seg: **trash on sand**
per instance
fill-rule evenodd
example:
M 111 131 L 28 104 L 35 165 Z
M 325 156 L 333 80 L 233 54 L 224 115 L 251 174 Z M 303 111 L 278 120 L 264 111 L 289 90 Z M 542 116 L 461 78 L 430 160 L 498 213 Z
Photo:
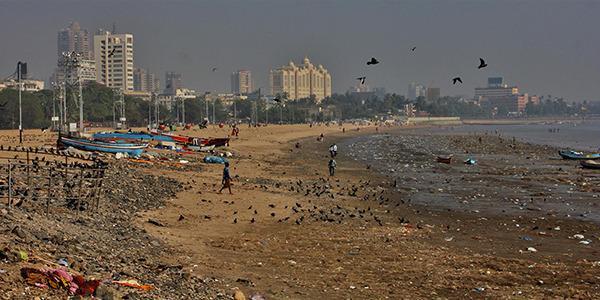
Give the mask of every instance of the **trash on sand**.
M 576 234 L 572 236 L 574 237 L 573 238 L 577 239 L 582 240 L 585 238 L 584 235 L 580 234 Z
M 133 279 L 129 279 L 131 280 L 112 281 L 112 283 L 117 284 L 123 286 L 135 288 L 146 291 L 151 290 L 154 288 L 152 285 L 144 285 L 140 284 L 137 280 Z
M 521 239 L 527 241 L 533 241 L 533 238 L 529 236 L 522 236 Z
M 592 242 L 589 240 L 582 240 L 580 241 L 579 242 L 579 243 L 584 245 L 588 245 Z
M 484 292 L 485 290 L 485 288 L 483 287 L 478 287 L 474 288 L 474 291 L 479 292 Z
M 70 266 L 69 265 L 66 259 L 65 258 L 61 258 L 59 259 L 58 259 L 57 263 L 62 266 L 66 267 Z
M 464 163 L 468 165 L 474 165 L 476 164 L 476 160 L 471 158 L 466 159 L 464 162 Z
M 18 254 L 19 259 L 23 261 L 28 261 L 28 256 L 27 252 L 23 251 L 18 251 L 17 256 Z
M 527 251 L 532 252 L 537 252 L 538 250 L 536 248 L 532 247 L 528 247 L 527 250 Z
M 56 269 L 38 269 L 26 267 L 21 268 L 21 276 L 25 279 L 28 284 L 42 288 L 63 289 L 67 290 L 71 294 L 75 294 L 85 296 L 92 295 L 100 284 L 99 280 L 86 280 L 80 275 L 73 276 L 65 270 L 60 268 Z
M 454 238 L 455 237 L 448 237 L 443 239 L 447 242 L 448 242 L 452 241 Z
M 226 162 L 228 162 L 229 161 L 225 158 L 217 156 L 207 156 L 202 160 L 206 163 L 210 163 L 223 164 Z
M 183 164 L 187 164 L 190 162 L 187 160 L 182 159 L 178 162 L 180 163 Z

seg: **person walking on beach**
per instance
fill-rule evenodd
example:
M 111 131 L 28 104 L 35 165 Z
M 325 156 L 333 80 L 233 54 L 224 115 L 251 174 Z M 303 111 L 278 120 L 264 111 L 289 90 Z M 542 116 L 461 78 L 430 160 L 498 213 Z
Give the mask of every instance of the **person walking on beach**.
M 218 194 L 221 194 L 223 190 L 223 189 L 228 188 L 230 194 L 233 194 L 231 190 L 231 181 L 232 179 L 230 175 L 229 168 L 229 163 L 227 162 L 225 162 L 223 172 L 222 183 L 222 187 L 219 191 Z
M 335 143 L 331 145 L 329 149 L 330 155 L 332 158 L 336 157 L 337 153 L 337 146 Z
M 328 164 L 330 176 L 334 176 L 335 174 L 336 162 L 333 158 L 331 159 L 330 159 Z

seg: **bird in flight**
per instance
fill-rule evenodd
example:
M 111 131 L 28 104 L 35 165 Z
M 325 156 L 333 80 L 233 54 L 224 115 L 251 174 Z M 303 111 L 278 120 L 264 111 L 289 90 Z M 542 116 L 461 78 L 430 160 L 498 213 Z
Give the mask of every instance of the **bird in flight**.
M 480 62 L 480 66 L 479 64 L 478 69 L 480 69 L 488 66 L 486 62 L 483 60 L 485 59 L 479 58 Z
M 212 72 L 214 72 L 218 69 L 215 67 L 214 67 L 212 68 Z
M 379 62 L 376 58 L 372 57 L 370 61 L 367 62 L 367 65 L 374 65 L 379 63 Z
M 109 54 L 108 53 L 108 57 L 111 57 L 115 54 L 116 48 L 113 48 Z
M 358 80 L 362 83 L 360 84 L 363 84 L 364 86 L 366 77 L 364 76 L 362 77 L 358 77 L 357 80 Z
M 455 84 L 458 82 L 462 83 L 461 84 L 463 83 L 460 77 L 456 77 L 452 79 L 454 85 Z
M 412 46 L 411 51 L 415 51 L 416 47 L 417 46 L 413 47 Z

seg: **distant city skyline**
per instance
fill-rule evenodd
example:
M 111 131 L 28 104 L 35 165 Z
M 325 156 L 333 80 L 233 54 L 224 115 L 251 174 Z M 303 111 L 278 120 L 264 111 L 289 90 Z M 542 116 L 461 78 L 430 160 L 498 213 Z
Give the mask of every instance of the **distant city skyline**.
M 168 2 L 153 0 L 122 1 L 110 0 L 98 2 L 63 0 L 48 1 L 36 0 L 0 0 L 0 33 L 5 39 L 0 45 L 0 76 L 6 76 L 13 72 L 18 60 L 29 62 L 30 76 L 46 80 L 56 67 L 57 32 L 75 21 L 92 33 L 99 28 L 111 28 L 114 22 L 118 32 L 132 33 L 136 39 L 135 66 L 147 68 L 159 74 L 172 70 L 182 74 L 185 86 L 200 91 L 229 91 L 231 73 L 239 69 L 251 69 L 255 88 L 269 89 L 269 70 L 285 64 L 290 60 L 299 61 L 306 56 L 326 66 L 332 75 L 333 92 L 342 93 L 355 84 L 355 77 L 366 76 L 368 85 L 386 87 L 389 92 L 406 94 L 406 87 L 411 81 L 440 88 L 443 95 L 471 95 L 474 87 L 485 87 L 487 77 L 502 76 L 533 94 L 558 96 L 571 100 L 600 100 L 600 86 L 596 83 L 600 75 L 600 62 L 597 58 L 600 48 L 600 39 L 596 33 L 600 20 L 596 15 L 600 8 L 600 2 L 578 0 L 572 1 L 439 1 L 435 0 L 371 2 L 348 0 L 286 2 L 273 0 L 249 1 L 236 0 L 215 2 L 183 0 Z M 382 62 L 378 65 L 366 67 L 365 62 L 374 55 Z M 484 57 L 490 66 L 480 70 L 476 69 L 479 57 Z M 450 78 L 460 75 L 465 84 L 452 86 Z M 131 14 L 132 10 L 144 13 Z

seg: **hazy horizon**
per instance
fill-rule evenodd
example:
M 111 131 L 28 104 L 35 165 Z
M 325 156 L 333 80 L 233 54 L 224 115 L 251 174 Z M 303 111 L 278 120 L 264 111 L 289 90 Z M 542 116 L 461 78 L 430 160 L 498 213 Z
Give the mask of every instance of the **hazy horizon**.
M 340 1 L 204 1 L 110 1 L 95 2 L 68 0 L 46 1 L 23 0 L 0 0 L 0 33 L 5 39 L 0 45 L 0 74 L 3 78 L 13 72 L 18 60 L 27 61 L 32 77 L 47 80 L 56 65 L 56 39 L 58 31 L 76 20 L 92 34 L 99 28 L 110 28 L 116 23 L 117 31 L 134 34 L 135 66 L 148 69 L 159 76 L 164 88 L 164 71 L 182 72 L 185 86 L 201 91 L 228 92 L 230 87 L 229 75 L 238 68 L 251 70 L 255 87 L 268 88 L 268 71 L 292 60 L 298 63 L 305 56 L 327 68 L 332 75 L 334 92 L 342 93 L 356 83 L 355 77 L 366 76 L 369 87 L 385 87 L 389 92 L 406 93 L 408 83 L 413 82 L 440 88 L 442 95 L 464 95 L 472 98 L 474 87 L 485 86 L 489 76 L 502 76 L 510 84 L 517 84 L 523 93 L 564 97 L 570 101 L 599 100 L 600 63 L 597 58 L 600 48 L 600 39 L 595 29 L 600 27 L 600 2 L 584 1 Z M 490 67 L 477 71 L 478 57 L 486 58 Z M 364 64 L 372 55 L 380 60 L 381 64 L 368 67 Z M 453 86 L 450 79 L 456 76 L 461 76 L 465 84 Z

